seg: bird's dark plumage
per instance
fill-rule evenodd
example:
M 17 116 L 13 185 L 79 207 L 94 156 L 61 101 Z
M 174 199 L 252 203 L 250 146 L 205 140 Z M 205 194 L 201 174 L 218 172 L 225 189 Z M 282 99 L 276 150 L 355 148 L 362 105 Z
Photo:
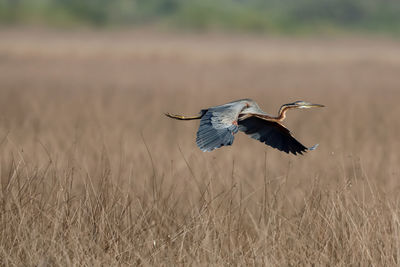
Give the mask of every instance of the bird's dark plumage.
M 284 152 L 289 153 L 296 155 L 297 153 L 301 154 L 309 149 L 303 145 L 294 138 L 286 127 L 277 122 L 264 120 L 260 118 L 256 117 L 250 117 L 245 119 L 238 122 L 239 126 L 238 129 L 248 135 L 252 138 L 264 143 L 272 147 Z

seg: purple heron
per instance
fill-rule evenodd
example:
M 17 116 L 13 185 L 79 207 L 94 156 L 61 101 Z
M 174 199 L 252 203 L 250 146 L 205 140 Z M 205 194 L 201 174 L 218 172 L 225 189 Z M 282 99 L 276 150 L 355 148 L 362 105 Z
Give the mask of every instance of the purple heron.
M 165 115 L 171 118 L 181 120 L 195 120 L 200 119 L 200 125 L 197 134 L 196 142 L 198 147 L 203 151 L 211 151 L 222 146 L 232 145 L 234 138 L 234 134 L 241 131 L 253 138 L 270 146 L 284 152 L 296 155 L 297 153 L 301 154 L 306 151 L 315 149 L 317 145 L 307 148 L 293 137 L 291 133 L 282 123 L 286 116 L 286 112 L 291 109 L 322 107 L 325 105 L 318 104 L 314 104 L 302 101 L 297 101 L 293 103 L 285 104 L 281 106 L 276 117 L 270 116 L 261 109 L 256 102 L 250 99 L 242 99 L 225 104 L 204 109 L 203 108 L 198 116 L 186 116 L 167 113 Z

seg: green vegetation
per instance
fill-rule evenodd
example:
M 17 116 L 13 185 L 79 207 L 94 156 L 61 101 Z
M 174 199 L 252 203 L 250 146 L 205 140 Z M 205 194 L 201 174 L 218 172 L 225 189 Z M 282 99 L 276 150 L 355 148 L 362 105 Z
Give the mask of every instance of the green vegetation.
M 299 33 L 304 32 L 343 31 L 354 31 L 400 33 L 400 1 L 396 0 L 239 0 L 118 0 L 111 1 L 104 0 L 0 0 L 0 24 L 46 24 L 54 26 L 88 25 L 97 27 L 131 25 L 165 25 L 169 27 L 200 30 L 220 29 L 238 31 Z

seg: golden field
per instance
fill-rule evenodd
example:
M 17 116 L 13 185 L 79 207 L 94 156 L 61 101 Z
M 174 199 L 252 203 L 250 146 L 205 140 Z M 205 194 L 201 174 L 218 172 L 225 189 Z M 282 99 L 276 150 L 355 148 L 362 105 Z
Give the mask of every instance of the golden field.
M 151 33 L 138 31 L 95 32 L 82 30 L 77 32 L 40 30 L 2 29 L 0 35 L 0 258 L 1 266 L 108 266 L 112 265 L 183 266 L 225 265 L 262 266 L 312 265 L 323 266 L 394 266 L 400 263 L 400 42 L 395 40 L 358 38 L 299 38 Z M 242 98 L 253 98 L 268 113 L 275 114 L 281 104 L 302 100 L 327 105 L 324 109 L 289 111 L 285 124 L 299 141 L 309 146 L 319 143 L 318 149 L 301 156 L 286 155 L 238 132 L 233 146 L 206 153 L 200 151 L 194 142 L 199 121 L 182 122 L 165 118 L 164 112 L 196 114 L 202 109 Z

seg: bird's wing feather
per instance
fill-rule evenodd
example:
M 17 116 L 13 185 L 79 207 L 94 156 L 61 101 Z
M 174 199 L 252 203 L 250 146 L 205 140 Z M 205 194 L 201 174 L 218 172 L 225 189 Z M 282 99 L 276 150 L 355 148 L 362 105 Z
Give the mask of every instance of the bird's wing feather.
M 303 145 L 293 137 L 288 129 L 278 122 L 270 121 L 253 116 L 251 116 L 238 122 L 238 129 L 251 137 L 272 147 L 284 152 L 289 153 L 296 155 L 297 153 L 301 154 L 309 149 Z
M 245 103 L 229 103 L 224 105 L 210 108 L 205 112 L 201 119 L 199 128 L 197 134 L 196 143 L 202 151 L 211 151 L 222 146 L 232 145 L 234 138 L 234 134 L 238 132 L 237 117 L 238 119 L 239 114 L 246 105 Z

